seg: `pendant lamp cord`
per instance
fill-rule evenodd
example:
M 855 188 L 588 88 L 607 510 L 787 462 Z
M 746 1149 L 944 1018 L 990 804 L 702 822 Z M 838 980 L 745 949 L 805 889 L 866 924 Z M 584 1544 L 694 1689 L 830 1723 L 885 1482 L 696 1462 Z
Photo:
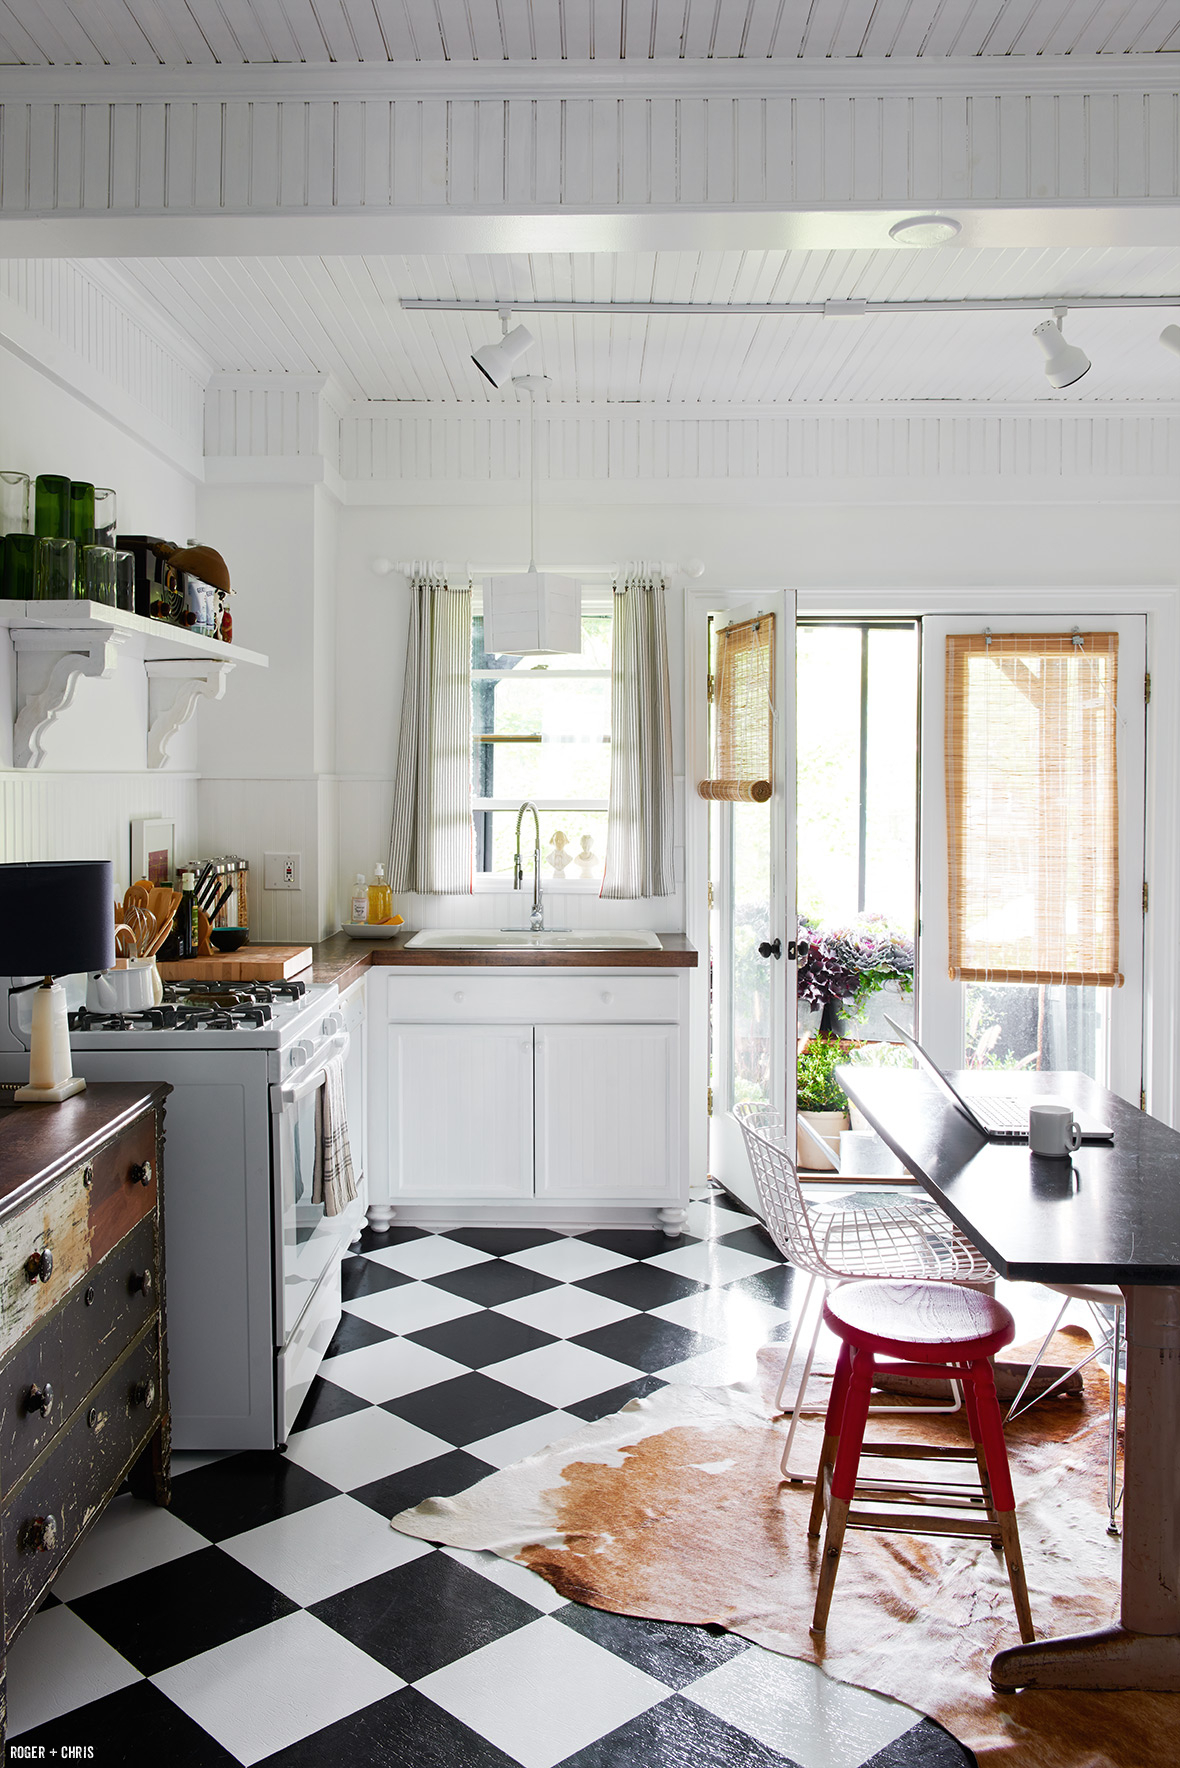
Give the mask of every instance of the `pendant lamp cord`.
M 530 387 L 528 394 L 530 409 L 529 438 L 529 530 L 530 552 L 529 572 L 536 573 L 535 550 L 535 513 L 536 465 L 535 397 Z

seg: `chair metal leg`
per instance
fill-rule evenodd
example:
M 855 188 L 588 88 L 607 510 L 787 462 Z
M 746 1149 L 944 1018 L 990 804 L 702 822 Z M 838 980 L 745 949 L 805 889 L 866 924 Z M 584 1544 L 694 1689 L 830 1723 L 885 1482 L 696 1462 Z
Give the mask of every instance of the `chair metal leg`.
M 1057 1330 L 1069 1305 L 1068 1296 L 1062 1303 L 1058 1313 L 1029 1365 L 1026 1376 L 1010 1406 L 1004 1418 L 1005 1425 L 1012 1422 L 1025 1408 L 1021 1408 L 1020 1404 L 1042 1361 L 1046 1350 Z M 1029 1404 L 1034 1403 L 1044 1395 L 1037 1395 Z
M 1108 1482 L 1107 1489 L 1109 1516 L 1107 1531 L 1112 1537 L 1119 1534 L 1117 1512 L 1120 1496 L 1117 1490 L 1117 1470 L 1119 1395 L 1119 1373 L 1121 1358 L 1121 1343 L 1123 1335 L 1123 1306 L 1116 1304 L 1110 1339 L 1111 1349 L 1108 1454 Z
M 792 1336 L 776 1394 L 775 1403 L 776 1411 L 785 1411 L 783 1398 L 793 1365 L 797 1347 L 818 1278 L 813 1272 L 810 1276 L 794 1332 Z M 812 1340 L 813 1348 L 818 1334 L 818 1317 Z

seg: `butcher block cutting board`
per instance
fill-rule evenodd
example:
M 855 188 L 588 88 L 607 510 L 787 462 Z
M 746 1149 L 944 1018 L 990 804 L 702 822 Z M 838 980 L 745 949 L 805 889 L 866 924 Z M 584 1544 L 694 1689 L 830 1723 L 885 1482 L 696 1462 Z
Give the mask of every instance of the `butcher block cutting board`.
M 231 954 L 219 954 L 212 957 L 162 962 L 157 965 L 162 981 L 219 981 L 280 980 L 296 975 L 310 965 L 312 959 L 311 946 L 277 946 L 248 944 Z

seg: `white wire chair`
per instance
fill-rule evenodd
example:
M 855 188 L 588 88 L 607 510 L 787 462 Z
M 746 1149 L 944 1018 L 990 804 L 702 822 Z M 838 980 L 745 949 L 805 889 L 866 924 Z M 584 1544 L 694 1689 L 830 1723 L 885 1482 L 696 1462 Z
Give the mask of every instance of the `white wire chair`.
M 864 1279 L 940 1281 L 982 1288 L 995 1282 L 996 1272 L 963 1233 L 928 1198 L 874 1203 L 871 1208 L 809 1203 L 805 1200 L 780 1113 L 768 1105 L 746 1102 L 735 1108 L 768 1232 L 790 1264 L 810 1277 L 776 1394 L 776 1409 L 790 1413 L 791 1421 L 781 1461 L 783 1477 L 796 1480 L 812 1476 L 791 1471 L 789 1460 L 819 1337 L 823 1298 L 831 1287 L 846 1281 Z M 816 1286 L 823 1285 L 793 1405 L 785 1407 L 783 1401 Z M 953 1382 L 951 1406 L 907 1407 L 908 1412 L 954 1412 L 961 1406 L 961 1389 Z

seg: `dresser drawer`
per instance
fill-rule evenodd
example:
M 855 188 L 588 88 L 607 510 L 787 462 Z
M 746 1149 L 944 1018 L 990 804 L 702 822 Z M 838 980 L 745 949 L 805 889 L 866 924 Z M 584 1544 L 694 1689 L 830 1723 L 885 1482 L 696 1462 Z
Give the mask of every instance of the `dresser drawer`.
M 568 970 L 528 976 L 506 975 L 503 970 L 489 973 L 469 970 L 442 975 L 396 975 L 387 984 L 388 1019 L 394 1023 L 433 1021 L 466 1022 L 581 1022 L 590 1023 L 675 1022 L 680 1015 L 681 979 L 675 974 L 624 975 L 605 973 L 571 975 Z
M 160 1286 L 155 1214 L 146 1218 L 68 1293 L 61 1307 L 34 1332 L 22 1339 L 0 1372 L 0 1497 L 8 1494 L 100 1378 L 144 1328 L 159 1306 Z
M 155 1114 L 148 1113 L 97 1151 L 92 1160 L 75 1168 L 35 1201 L 0 1223 L 0 1358 L 7 1357 L 24 1334 L 38 1324 L 101 1258 L 156 1206 L 158 1181 Z
M 96 1512 L 101 1509 L 137 1452 L 143 1447 L 161 1412 L 160 1333 L 154 1323 L 108 1378 L 93 1399 L 0 1507 L 0 1537 L 5 1595 L 5 1644 L 11 1640 Z

